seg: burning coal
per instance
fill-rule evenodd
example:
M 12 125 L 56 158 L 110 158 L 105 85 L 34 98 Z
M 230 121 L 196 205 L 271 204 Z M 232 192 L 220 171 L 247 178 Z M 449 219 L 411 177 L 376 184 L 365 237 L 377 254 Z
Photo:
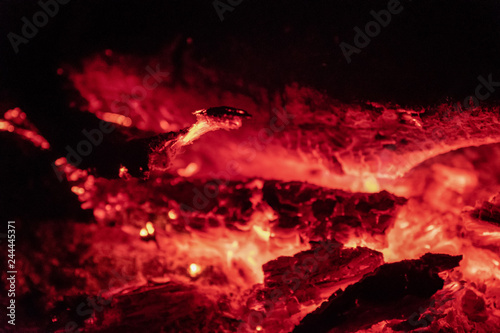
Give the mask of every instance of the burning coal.
M 130 99 L 126 110 L 114 108 L 119 97 L 142 82 L 135 60 L 108 54 L 87 60 L 81 70 L 65 69 L 76 88 L 89 104 L 81 107 L 114 124 L 131 138 L 149 140 L 149 165 L 140 178 L 129 174 L 127 164 L 116 170 L 115 178 L 104 178 L 91 170 L 80 169 L 62 156 L 54 162 L 85 210 L 92 210 L 96 224 L 69 223 L 61 247 L 82 254 L 73 265 L 62 270 L 25 263 L 20 290 L 26 292 L 33 281 L 49 281 L 41 284 L 50 322 L 36 324 L 51 331 L 136 332 L 146 328 L 154 332 L 492 332 L 500 330 L 500 258 L 499 147 L 498 110 L 478 108 L 449 114 L 450 104 L 416 111 L 382 104 L 344 105 L 308 87 L 287 86 L 282 96 L 268 97 L 259 87 L 252 87 L 252 94 L 261 96 L 257 102 L 243 93 L 226 93 L 211 87 L 217 75 L 189 63 L 185 78 L 194 84 L 183 88 L 169 82 L 170 77 L 140 100 Z M 0 128 L 43 149 L 51 148 L 18 107 L 5 113 Z M 79 280 L 60 290 L 50 283 L 61 275 Z M 51 256 L 55 266 L 66 266 L 60 253 Z M 47 229 L 39 229 L 39 238 L 54 239 Z M 227 107 L 206 107 L 213 105 L 233 105 L 243 109 Z

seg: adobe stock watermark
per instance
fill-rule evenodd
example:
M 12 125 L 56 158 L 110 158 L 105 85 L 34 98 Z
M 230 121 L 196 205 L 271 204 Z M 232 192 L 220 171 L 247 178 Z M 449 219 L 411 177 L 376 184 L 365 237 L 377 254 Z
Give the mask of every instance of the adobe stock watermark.
M 236 6 L 240 5 L 243 1 L 244 0 L 213 0 L 212 4 L 221 22 L 224 21 L 224 13 L 228 11 L 233 12 Z
M 8 32 L 7 36 L 16 55 L 19 51 L 19 46 L 22 44 L 26 44 L 38 34 L 39 30 L 47 25 L 49 21 L 49 18 L 55 17 L 59 11 L 59 5 L 67 5 L 72 0 L 41 0 L 37 2 L 41 9 L 33 14 L 31 20 L 24 16 L 21 19 L 23 24 L 21 28 L 21 35 L 12 32 Z
M 425 152 L 429 150 L 427 139 L 434 141 L 435 143 L 444 142 L 449 138 L 449 133 L 460 133 L 465 125 L 476 130 L 482 130 L 487 131 L 494 127 L 496 123 L 488 122 L 467 121 L 468 114 L 463 117 L 456 117 L 455 114 L 462 114 L 465 110 L 474 111 L 479 107 L 480 102 L 487 100 L 496 90 L 500 85 L 500 81 L 493 81 L 493 74 L 489 73 L 486 79 L 482 74 L 477 77 L 478 83 L 474 90 L 474 94 L 464 98 L 463 102 L 454 102 L 442 112 L 438 116 L 439 120 L 436 123 L 438 126 L 431 126 L 435 124 L 433 123 L 429 125 L 433 128 L 426 134 L 424 140 L 418 141 L 412 141 L 416 146 L 412 153 L 407 156 L 398 154 L 394 155 L 388 150 L 393 150 L 397 148 L 383 149 L 379 156 L 380 160 L 384 162 L 392 162 L 388 170 L 383 170 L 383 172 L 394 171 L 396 167 L 410 169 L 422 162 L 422 154 L 417 152 Z M 453 134 L 454 139 L 457 134 Z
M 458 102 L 454 104 L 454 111 L 460 112 L 471 109 L 472 111 L 479 107 L 479 102 L 487 100 L 496 89 L 495 88 L 500 86 L 500 82 L 494 82 L 492 76 L 491 72 L 486 79 L 480 74 L 477 78 L 479 82 L 474 91 L 474 96 L 470 95 L 465 98 L 462 104 Z M 446 114 L 448 117 L 449 113 Z
M 112 301 L 112 295 L 108 298 L 101 297 L 103 293 L 108 292 L 118 283 L 119 287 L 120 286 L 124 285 L 136 279 L 133 275 L 124 274 L 122 266 L 122 270 L 121 274 L 113 270 L 112 272 L 114 277 L 109 281 L 107 289 L 103 289 L 94 297 L 87 297 L 86 300 L 81 302 L 76 308 L 76 312 L 79 316 L 84 317 L 90 316 L 91 318 L 96 316 L 95 314 L 104 310 L 104 307 L 110 305 Z M 67 333 L 81 332 L 82 328 L 79 327 L 78 323 L 74 321 L 69 321 L 71 322 L 67 322 L 64 328 L 64 332 Z
M 488 74 L 487 79 L 480 75 L 477 78 L 479 82 L 474 91 L 474 96 L 470 95 L 464 98 L 463 103 L 457 102 L 452 105 L 452 109 L 448 107 L 442 117 L 443 122 L 449 122 L 454 119 L 457 121 L 449 127 L 450 130 L 461 130 L 460 119 L 456 120 L 456 118 L 452 117 L 452 110 L 458 113 L 462 113 L 466 110 L 474 111 L 479 107 L 479 103 L 486 100 L 496 91 L 496 87 L 500 87 L 500 82 L 493 81 L 492 73 Z M 433 130 L 431 134 L 432 141 L 438 142 L 448 139 L 444 131 L 441 127 L 438 127 Z M 486 124 L 487 127 L 493 126 L 490 124 Z
M 393 15 L 399 14 L 404 9 L 399 0 L 389 0 L 386 11 L 385 9 L 375 12 L 374 10 L 370 11 L 371 16 L 376 20 L 365 23 L 364 31 L 356 25 L 354 28 L 355 33 L 354 40 L 354 46 L 342 41 L 339 46 L 348 64 L 352 62 L 351 56 L 354 54 L 359 54 L 361 50 L 369 45 L 372 39 L 376 37 L 381 33 L 382 27 L 387 27 L 390 23 Z
M 180 211 L 187 226 L 190 223 L 189 212 L 200 211 L 206 208 L 209 203 L 210 199 L 215 199 L 218 195 L 220 186 L 228 184 L 231 178 L 240 174 L 241 167 L 239 159 L 231 159 L 226 164 L 226 168 L 218 173 L 213 172 L 209 173 L 211 180 L 206 183 L 203 188 L 203 193 L 197 189 L 193 189 L 192 207 L 184 203 L 180 205 Z M 274 138 L 276 134 L 285 130 L 286 126 L 290 124 L 291 120 L 295 118 L 294 114 L 287 113 L 285 106 L 282 112 L 275 108 L 273 110 L 274 115 L 270 120 L 267 126 L 260 129 L 257 135 L 251 136 L 245 141 L 238 146 L 238 154 L 243 158 L 246 163 L 250 163 L 257 157 L 257 153 L 264 150 L 271 142 Z
M 130 114 L 132 102 L 139 102 L 143 100 L 147 97 L 147 93 L 158 87 L 160 83 L 164 81 L 166 77 L 170 76 L 169 72 L 162 72 L 157 64 L 155 69 L 148 65 L 145 69 L 148 73 L 143 77 L 142 85 L 138 85 L 132 88 L 130 95 L 122 94 L 120 99 L 112 102 L 110 106 L 113 113 L 126 117 Z M 80 165 L 84 157 L 89 156 L 95 147 L 99 146 L 104 140 L 104 134 L 112 133 L 116 128 L 116 126 L 101 119 L 98 128 L 89 130 L 85 129 L 81 132 L 86 139 L 81 140 L 74 148 L 68 145 L 64 148 L 67 152 L 66 158 L 67 162 L 76 167 Z M 60 171 L 53 161 L 52 166 L 56 174 L 59 181 L 62 182 L 64 172 Z

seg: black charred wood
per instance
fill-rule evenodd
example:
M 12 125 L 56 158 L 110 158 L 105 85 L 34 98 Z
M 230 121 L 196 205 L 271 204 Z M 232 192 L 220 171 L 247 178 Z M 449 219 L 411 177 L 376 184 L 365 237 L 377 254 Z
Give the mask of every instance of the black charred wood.
M 380 321 L 398 318 L 408 315 L 408 311 L 413 308 L 412 303 L 427 299 L 443 287 L 444 281 L 439 277 L 438 273 L 444 270 L 448 270 L 458 266 L 463 256 L 452 256 L 440 254 L 427 254 L 416 260 L 405 260 L 400 262 L 382 265 L 373 272 L 366 275 L 357 283 L 348 287 L 343 291 L 339 291 L 331 296 L 329 300 L 314 312 L 306 316 L 294 330 L 293 333 L 320 332 L 350 332 L 365 329 Z

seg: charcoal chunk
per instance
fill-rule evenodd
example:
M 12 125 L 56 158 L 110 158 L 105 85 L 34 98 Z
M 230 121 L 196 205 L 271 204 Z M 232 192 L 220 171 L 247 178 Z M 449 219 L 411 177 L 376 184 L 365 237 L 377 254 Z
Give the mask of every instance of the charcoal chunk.
M 312 208 L 314 216 L 319 220 L 324 220 L 332 215 L 335 207 L 336 203 L 333 199 L 327 199 L 325 200 L 317 200 L 312 204 Z
M 281 205 L 280 201 L 277 194 L 276 189 L 273 183 L 267 182 L 264 184 L 263 191 L 263 199 L 268 203 L 270 207 L 277 211 L 280 209 Z
M 270 332 L 290 332 L 294 327 L 289 318 L 313 303 L 318 304 L 325 299 L 334 291 L 341 287 L 359 280 L 366 274 L 383 264 L 383 258 L 381 253 L 364 247 L 352 248 L 344 248 L 340 243 L 333 241 L 326 241 L 322 242 L 311 242 L 311 249 L 297 253 L 293 257 L 287 256 L 282 256 L 263 265 L 264 276 L 264 285 L 256 285 L 251 295 L 248 297 L 243 318 L 248 318 L 255 309 L 260 309 L 264 321 L 260 325 Z M 245 319 L 247 324 L 251 321 Z
M 283 228 L 287 229 L 289 228 L 293 228 L 300 224 L 300 218 L 296 215 L 286 213 L 282 214 L 281 214 L 277 225 L 279 228 Z
M 469 319 L 475 322 L 485 322 L 488 318 L 488 314 L 486 311 L 486 307 L 484 299 L 471 290 L 467 290 L 464 295 L 462 299 L 462 309 Z
M 335 293 L 315 311 L 306 316 L 294 330 L 293 333 L 320 332 L 350 332 L 365 329 L 378 322 L 396 318 L 404 315 L 408 315 L 407 311 L 411 309 L 409 305 L 419 300 L 427 299 L 443 287 L 445 281 L 439 277 L 438 273 L 458 266 L 462 256 L 452 256 L 441 254 L 427 254 L 416 260 L 406 260 L 399 262 L 382 265 L 373 272 L 366 275 L 357 283 Z
M 292 257 L 282 256 L 263 265 L 263 269 L 265 277 L 264 281 L 265 287 L 272 290 L 276 288 L 280 289 L 283 295 L 296 294 L 301 291 L 307 292 L 305 296 L 301 301 L 314 299 L 312 292 L 315 288 L 319 289 L 330 288 L 343 280 L 350 279 L 360 278 L 365 274 L 372 271 L 383 263 L 382 254 L 374 250 L 362 247 L 352 248 L 344 248 L 341 244 L 334 241 L 328 241 L 324 242 L 315 242 L 311 243 L 311 250 L 303 251 L 296 254 Z
M 381 238 L 375 235 L 383 235 L 393 222 L 398 208 L 406 203 L 406 199 L 392 194 L 386 191 L 382 191 L 378 193 L 350 193 L 339 190 L 329 189 L 305 183 L 293 182 L 265 181 L 262 192 L 264 200 L 278 215 L 276 226 L 280 228 L 291 228 L 296 226 L 301 236 L 306 239 L 315 241 L 329 239 L 335 239 L 340 242 L 347 242 L 351 236 L 359 237 L 361 236 L 378 242 Z
M 483 203 L 481 207 L 477 208 L 471 212 L 471 216 L 478 219 L 495 224 L 499 226 L 500 226 L 500 205 L 496 205 L 487 201 Z

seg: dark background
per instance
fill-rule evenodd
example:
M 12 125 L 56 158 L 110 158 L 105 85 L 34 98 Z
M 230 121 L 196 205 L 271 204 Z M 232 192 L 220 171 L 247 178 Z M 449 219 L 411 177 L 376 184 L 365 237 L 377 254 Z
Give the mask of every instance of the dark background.
M 324 1 L 244 0 L 220 20 L 211 1 L 73 0 L 59 7 L 59 13 L 48 22 L 28 44 L 21 44 L 16 55 L 7 37 L 8 32 L 21 33 L 23 15 L 32 21 L 32 15 L 41 9 L 36 1 L 9 0 L 0 2 L 0 102 L 2 112 L 13 106 L 21 107 L 51 145 L 53 151 L 43 152 L 17 140 L 9 133 L 0 132 L 1 163 L 0 170 L 2 211 L 10 218 L 43 218 L 81 214 L 74 195 L 68 195 L 67 184 L 58 182 L 48 161 L 65 154 L 64 146 L 73 146 L 82 139 L 81 129 L 97 127 L 97 117 L 68 107 L 68 96 L 62 93 L 63 81 L 55 72 L 62 62 L 77 64 L 84 57 L 108 48 L 120 53 L 139 55 L 155 54 L 179 37 L 193 39 L 192 45 L 179 44 L 179 54 L 189 46 L 198 61 L 264 87 L 272 91 L 294 81 L 311 86 L 345 102 L 356 102 L 370 100 L 416 106 L 427 106 L 450 100 L 463 101 L 464 97 L 474 94 L 479 74 L 486 78 L 491 72 L 494 81 L 500 81 L 500 3 L 496 1 L 467 1 L 459 0 L 431 1 L 400 1 L 404 11 L 392 16 L 391 23 L 358 54 L 352 55 L 352 63 L 347 64 L 338 45 L 343 41 L 353 45 L 354 26 L 364 29 L 365 24 L 373 19 L 369 11 L 387 9 L 387 1 Z M 81 167 L 92 167 L 105 174 L 124 158 L 123 139 L 116 130 Z M 486 103 L 497 103 L 499 95 L 494 93 Z

